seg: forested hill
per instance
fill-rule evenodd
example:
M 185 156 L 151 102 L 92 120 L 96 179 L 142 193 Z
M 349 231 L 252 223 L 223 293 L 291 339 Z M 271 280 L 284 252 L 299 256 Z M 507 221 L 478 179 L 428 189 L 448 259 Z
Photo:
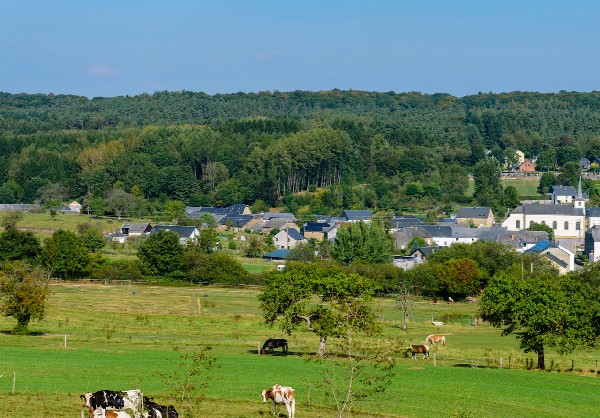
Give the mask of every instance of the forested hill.
M 337 114 L 369 116 L 376 122 L 389 128 L 400 127 L 414 127 L 432 133 L 443 133 L 460 140 L 461 127 L 473 122 L 485 137 L 496 137 L 503 132 L 512 133 L 519 129 L 547 136 L 594 134 L 600 121 L 600 92 L 585 93 L 565 92 L 550 94 L 517 92 L 500 94 L 480 94 L 458 98 L 447 94 L 393 93 L 333 90 L 318 92 L 301 91 L 224 94 L 211 95 L 185 91 L 148 94 L 107 98 L 98 97 L 93 99 L 71 95 L 16 94 L 0 93 L 0 128 L 3 132 L 30 133 L 40 131 L 80 129 L 99 129 L 112 126 L 141 127 L 149 125 L 196 124 L 213 124 L 226 121 L 260 117 L 271 118 L 319 118 L 326 112 Z
M 159 92 L 131 97 L 89 98 L 70 95 L 12 94 L 0 93 L 0 201 L 7 203 L 71 199 L 102 200 L 111 213 L 110 196 L 123 192 L 139 200 L 135 210 L 151 211 L 172 198 L 193 205 L 204 205 L 264 201 L 270 205 L 283 202 L 290 209 L 336 213 L 343 207 L 403 210 L 420 210 L 455 203 L 470 203 L 466 195 L 467 175 L 488 148 L 499 161 L 512 160 L 518 148 L 529 158 L 537 157 L 539 169 L 556 168 L 581 157 L 600 158 L 600 93 L 531 93 L 481 94 L 459 98 L 447 94 L 387 93 L 336 90 L 319 92 L 271 92 L 212 95 L 190 92 Z M 296 192 L 309 192 L 299 198 Z

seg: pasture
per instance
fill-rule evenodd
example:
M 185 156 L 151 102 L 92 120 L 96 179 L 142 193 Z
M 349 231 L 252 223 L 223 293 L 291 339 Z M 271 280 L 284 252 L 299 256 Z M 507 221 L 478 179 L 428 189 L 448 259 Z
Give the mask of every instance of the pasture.
M 0 317 L 0 417 L 80 417 L 80 393 L 102 389 L 122 389 L 139 388 L 159 402 L 179 404 L 169 396 L 169 383 L 159 375 L 177 371 L 180 353 L 195 351 L 210 344 L 222 367 L 212 371 L 208 388 L 190 417 L 210 416 L 237 417 L 267 416 L 272 407 L 261 403 L 260 391 L 276 383 L 293 386 L 297 393 L 297 414 L 301 417 L 326 417 L 335 415 L 324 388 L 319 385 L 323 378 L 320 364 L 306 360 L 317 349 L 318 338 L 308 331 L 299 331 L 289 338 L 289 356 L 258 356 L 255 349 L 268 338 L 286 337 L 277 329 L 263 325 L 255 290 L 216 288 L 176 288 L 145 286 L 82 284 L 53 284 L 49 311 L 46 320 L 31 324 L 32 337 L 12 336 L 7 333 L 15 323 L 11 318 Z M 427 335 L 433 333 L 447 333 L 447 348 L 433 349 L 430 360 L 399 358 L 398 372 L 387 392 L 356 404 L 352 416 L 420 417 L 425 415 L 486 417 L 593 416 L 597 414 L 600 386 L 596 371 L 599 352 L 579 353 L 564 357 L 548 352 L 546 362 L 562 372 L 554 373 L 525 370 L 525 358 L 536 358 L 522 354 L 514 337 L 501 337 L 499 331 L 486 325 L 471 326 L 478 307 L 474 304 L 416 303 L 407 334 L 402 330 L 401 315 L 391 299 L 378 299 L 378 312 L 386 337 L 403 339 L 405 343 L 422 343 Z M 15 394 L 11 396 L 13 371 L 16 375 Z M 431 325 L 432 319 L 446 323 L 439 327 Z M 501 355 L 504 361 L 502 370 L 498 363 Z M 311 406 L 307 405 L 309 383 Z M 571 373 L 572 359 L 576 370 Z
M 538 195 L 537 190 L 539 183 L 540 176 L 529 176 L 513 177 L 503 176 L 501 179 L 501 183 L 503 188 L 510 186 L 514 186 L 517 190 L 518 196 L 540 196 L 541 199 L 545 196 L 541 195 Z M 468 196 L 472 196 L 474 192 L 474 180 L 470 177 L 467 190 L 465 194 Z

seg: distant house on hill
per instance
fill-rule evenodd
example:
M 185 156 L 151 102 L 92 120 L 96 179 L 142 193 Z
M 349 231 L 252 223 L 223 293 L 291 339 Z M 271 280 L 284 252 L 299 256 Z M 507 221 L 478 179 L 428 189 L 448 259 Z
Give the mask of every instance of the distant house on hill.
M 151 225 L 148 223 L 124 223 L 121 227 L 121 233 L 126 236 L 130 237 L 139 236 L 150 233 L 152 229 Z
M 305 237 L 297 230 L 292 228 L 290 229 L 281 229 L 278 233 L 274 235 L 273 240 L 274 245 L 278 248 L 283 249 L 291 249 L 295 247 L 298 243 L 302 242 L 306 242 Z
M 575 187 L 571 186 L 565 186 L 557 185 L 552 187 L 552 204 L 572 204 L 578 196 L 578 191 Z M 584 200 L 588 200 L 589 196 L 585 193 L 582 193 L 581 196 Z
M 471 222 L 477 227 L 485 226 L 486 227 L 492 227 L 494 220 L 494 216 L 491 208 L 487 207 L 464 207 L 460 208 L 456 216 L 456 223 L 470 224 Z
M 308 239 L 313 238 L 319 241 L 326 239 L 329 240 L 334 240 L 337 235 L 338 225 L 334 222 L 308 222 L 303 225 L 304 233 L 304 237 Z
M 535 164 L 529 160 L 525 160 L 525 161 L 520 164 L 519 164 L 518 168 L 519 172 L 524 173 L 528 173 L 535 172 L 536 168 Z
M 347 222 L 355 223 L 356 222 L 362 221 L 366 223 L 370 223 L 373 217 L 373 215 L 370 211 L 366 210 L 344 210 L 342 214 L 342 218 Z
M 163 230 L 171 231 L 177 234 L 179 238 L 181 244 L 185 244 L 190 241 L 199 238 L 200 233 L 197 227 L 193 226 L 167 225 L 157 225 L 152 228 L 151 235 Z

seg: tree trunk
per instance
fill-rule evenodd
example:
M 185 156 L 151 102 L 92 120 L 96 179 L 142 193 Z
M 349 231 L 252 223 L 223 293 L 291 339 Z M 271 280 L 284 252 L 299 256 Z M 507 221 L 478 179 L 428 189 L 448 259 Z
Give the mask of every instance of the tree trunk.
M 403 316 L 403 328 L 401 328 L 405 331 L 407 330 L 408 312 L 408 310 L 406 309 L 404 309 Z
M 541 370 L 545 370 L 545 363 L 544 350 L 543 346 L 540 350 L 539 348 L 537 352 L 538 355 L 537 368 Z
M 326 348 L 327 336 L 321 336 L 320 338 L 320 342 L 319 346 L 318 353 L 319 356 L 323 356 Z

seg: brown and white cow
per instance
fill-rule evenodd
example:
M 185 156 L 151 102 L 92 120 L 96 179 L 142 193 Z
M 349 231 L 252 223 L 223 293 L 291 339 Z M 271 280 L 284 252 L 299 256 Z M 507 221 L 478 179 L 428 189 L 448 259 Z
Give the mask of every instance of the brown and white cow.
M 267 402 L 270 398 L 273 402 L 275 415 L 277 412 L 277 405 L 285 404 L 287 409 L 288 414 L 288 418 L 294 418 L 295 412 L 295 392 L 293 388 L 280 385 L 276 384 L 272 387 L 262 391 L 263 402 Z
M 411 344 L 408 348 L 407 348 L 410 352 L 412 355 L 412 359 L 416 359 L 416 354 L 418 353 L 422 353 L 424 359 L 429 357 L 429 346 L 424 344 L 418 345 Z

